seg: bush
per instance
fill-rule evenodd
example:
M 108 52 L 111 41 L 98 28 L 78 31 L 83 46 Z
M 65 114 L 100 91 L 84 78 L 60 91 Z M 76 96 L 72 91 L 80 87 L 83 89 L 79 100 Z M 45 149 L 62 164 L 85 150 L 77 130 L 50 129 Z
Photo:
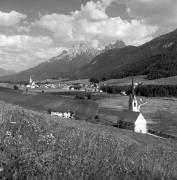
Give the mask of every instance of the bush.
M 99 83 L 99 79 L 95 78 L 90 78 L 89 82 L 90 80 L 90 82 L 95 84 L 98 83 Z
M 91 94 L 89 92 L 87 95 L 88 100 L 91 100 L 92 98 Z
M 85 95 L 81 94 L 79 94 L 75 96 L 76 99 L 80 99 L 85 100 L 86 99 Z
M 47 112 L 49 114 L 51 114 L 52 110 L 53 109 L 48 109 Z
M 19 87 L 16 85 L 14 85 L 13 89 L 14 87 L 14 90 L 19 90 Z

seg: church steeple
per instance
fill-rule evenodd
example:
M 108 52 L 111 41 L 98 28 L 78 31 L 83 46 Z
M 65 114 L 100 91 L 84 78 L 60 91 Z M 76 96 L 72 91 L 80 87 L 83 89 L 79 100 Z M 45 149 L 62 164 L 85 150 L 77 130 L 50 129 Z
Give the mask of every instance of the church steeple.
M 132 97 L 135 97 L 134 84 L 134 78 L 132 76 Z
M 32 80 L 31 76 L 30 74 L 29 84 L 31 85 L 33 81 Z
M 132 76 L 132 80 L 131 93 L 129 99 L 129 109 L 130 111 L 139 112 L 138 103 L 136 98 L 135 91 L 134 79 Z

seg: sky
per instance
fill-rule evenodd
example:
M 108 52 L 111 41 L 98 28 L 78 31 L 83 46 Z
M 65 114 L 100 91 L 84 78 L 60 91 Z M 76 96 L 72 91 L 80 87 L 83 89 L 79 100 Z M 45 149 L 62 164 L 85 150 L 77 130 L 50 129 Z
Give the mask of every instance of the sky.
M 80 43 L 85 43 L 89 46 L 95 48 L 102 48 L 108 44 L 113 43 L 117 40 L 124 41 L 126 45 L 133 45 L 137 46 L 149 41 L 155 37 L 170 32 L 177 28 L 177 0 L 0 0 L 0 68 L 11 70 L 20 71 L 27 69 L 47 60 L 61 53 L 62 51 Z

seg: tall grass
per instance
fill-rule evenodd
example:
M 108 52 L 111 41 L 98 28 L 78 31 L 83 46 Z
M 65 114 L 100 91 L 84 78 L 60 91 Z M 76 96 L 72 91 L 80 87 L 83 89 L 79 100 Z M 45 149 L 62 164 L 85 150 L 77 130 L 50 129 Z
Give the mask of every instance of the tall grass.
M 77 179 L 93 179 L 97 180 L 101 179 L 142 180 L 162 179 L 167 180 L 177 179 L 177 145 L 175 141 L 156 139 L 147 135 L 139 135 L 131 132 L 103 126 L 99 125 L 95 125 L 84 122 L 67 120 L 50 117 L 48 115 L 42 114 L 0 102 L 0 169 L 4 169 L 0 173 L 0 178 L 9 179 Z

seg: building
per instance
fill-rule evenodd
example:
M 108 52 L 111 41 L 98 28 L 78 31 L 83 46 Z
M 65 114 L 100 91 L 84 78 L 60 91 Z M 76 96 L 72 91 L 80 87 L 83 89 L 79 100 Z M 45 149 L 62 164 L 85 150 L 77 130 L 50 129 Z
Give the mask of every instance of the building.
M 145 103 L 138 105 L 138 102 L 135 93 L 134 89 L 135 89 L 133 78 L 132 79 L 132 93 L 130 95 L 129 100 L 129 104 L 128 111 L 125 111 L 125 112 L 122 117 L 118 120 L 117 125 L 120 128 L 129 129 L 134 131 L 138 133 L 147 133 L 147 122 L 143 115 L 142 115 L 140 111 L 140 107 Z
M 51 116 L 56 116 L 64 118 L 73 118 L 74 114 L 72 111 L 62 112 L 57 112 L 51 111 L 50 115 L 51 113 Z
M 31 75 L 30 74 L 29 83 L 31 86 L 33 82 Z
M 144 117 L 140 112 L 128 111 L 122 116 L 124 117 L 120 119 L 117 124 L 119 128 L 127 129 L 132 130 L 135 132 L 140 133 L 147 133 L 147 123 Z
M 135 89 L 134 91 L 135 87 L 133 78 L 132 77 L 132 92 L 129 97 L 129 111 L 138 112 L 140 111 L 138 105 L 137 98 L 136 100 Z
M 32 89 L 36 87 L 36 85 L 34 81 L 33 82 L 32 78 L 30 74 L 29 83 L 29 84 L 25 87 L 30 88 Z

